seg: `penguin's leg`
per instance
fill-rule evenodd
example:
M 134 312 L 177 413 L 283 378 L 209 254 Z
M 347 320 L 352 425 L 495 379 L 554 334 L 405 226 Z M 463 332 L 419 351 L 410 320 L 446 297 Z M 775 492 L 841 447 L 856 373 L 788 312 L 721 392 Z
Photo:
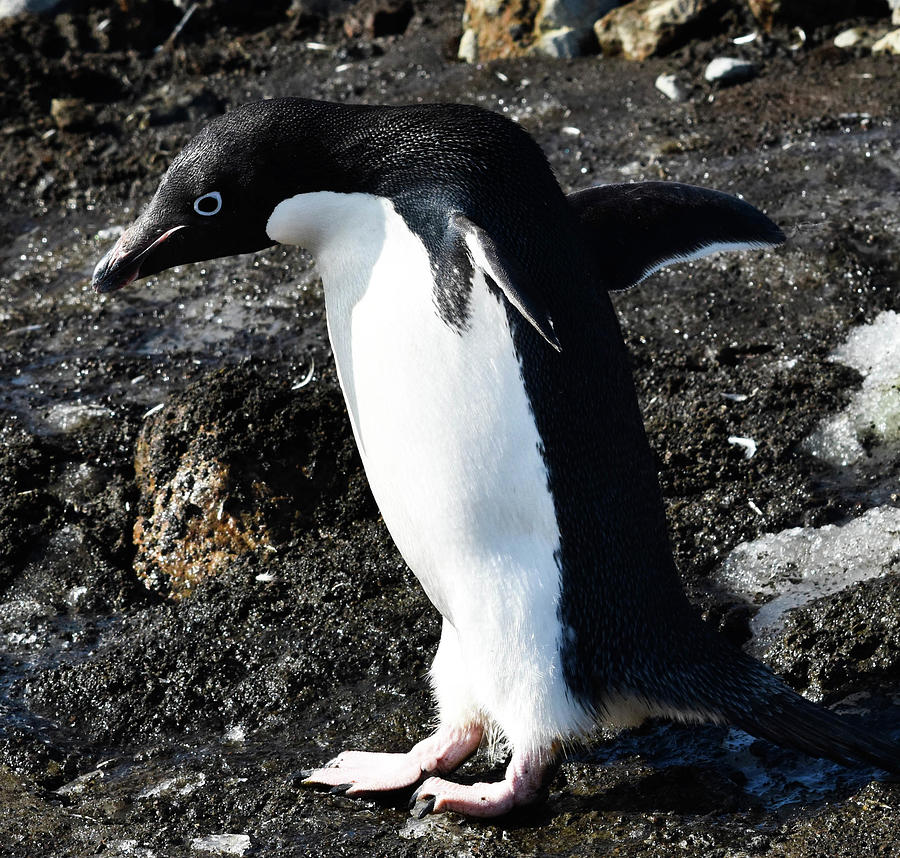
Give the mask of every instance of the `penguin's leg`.
M 385 753 L 354 751 L 344 751 L 326 765 L 307 774 L 304 784 L 330 786 L 349 795 L 400 789 L 418 783 L 424 775 L 451 773 L 478 749 L 484 733 L 483 718 L 471 699 L 455 630 L 445 619 L 440 643 L 430 673 L 440 716 L 439 726 L 433 734 L 417 744 L 408 753 Z

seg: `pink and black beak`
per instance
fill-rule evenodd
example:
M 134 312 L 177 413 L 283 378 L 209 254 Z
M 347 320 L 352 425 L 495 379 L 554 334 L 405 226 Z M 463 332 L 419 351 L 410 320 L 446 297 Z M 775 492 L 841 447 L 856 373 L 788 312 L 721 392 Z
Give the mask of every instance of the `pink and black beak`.
M 171 239 L 187 227 L 179 224 L 157 233 L 146 233 L 140 220 L 125 231 L 110 251 L 100 261 L 93 271 L 92 286 L 97 293 L 108 293 L 123 287 L 138 279 L 163 270 L 179 262 L 171 261 L 177 254 L 177 245 L 182 243 Z

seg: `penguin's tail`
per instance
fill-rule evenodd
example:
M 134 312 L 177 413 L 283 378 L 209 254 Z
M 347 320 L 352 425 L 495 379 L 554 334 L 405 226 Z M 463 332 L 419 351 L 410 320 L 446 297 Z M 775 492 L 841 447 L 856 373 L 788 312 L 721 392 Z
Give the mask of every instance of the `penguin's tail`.
M 722 671 L 716 681 L 703 683 L 702 695 L 707 709 L 715 720 L 729 723 L 756 737 L 818 757 L 830 759 L 844 765 L 867 764 L 900 776 L 900 744 L 867 732 L 835 713 L 802 697 L 759 662 L 739 651 L 732 651 L 719 661 Z

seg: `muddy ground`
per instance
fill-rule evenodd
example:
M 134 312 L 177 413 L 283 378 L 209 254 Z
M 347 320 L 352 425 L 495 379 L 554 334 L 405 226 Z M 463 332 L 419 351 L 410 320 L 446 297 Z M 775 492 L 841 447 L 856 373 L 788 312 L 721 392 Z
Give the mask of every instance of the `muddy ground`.
M 828 469 L 805 454 L 800 444 L 819 420 L 844 406 L 860 377 L 826 358 L 852 327 L 897 309 L 900 240 L 900 60 L 837 50 L 828 44 L 837 27 L 809 30 L 805 47 L 792 52 L 787 31 L 736 48 L 728 41 L 754 25 L 735 13 L 718 34 L 641 65 L 593 57 L 563 62 L 518 59 L 475 69 L 455 62 L 461 4 L 420 4 L 403 34 L 348 39 L 338 23 L 287 4 L 202 4 L 173 44 L 160 50 L 182 13 L 166 3 L 76 4 L 67 15 L 0 21 L 0 147 L 5 204 L 0 220 L 0 854 L 9 856 L 188 855 L 213 847 L 260 855 L 483 855 L 886 856 L 898 850 L 898 786 L 877 782 L 872 771 L 816 762 L 721 728 L 654 725 L 616 737 L 602 736 L 560 768 L 546 806 L 489 825 L 448 816 L 412 821 L 403 794 L 371 802 L 303 789 L 299 772 L 346 746 L 402 751 L 425 733 L 432 716 L 424 675 L 437 641 L 437 617 L 389 541 L 353 447 L 327 345 L 320 288 L 307 256 L 283 249 L 179 269 L 100 298 L 87 286 L 93 265 L 150 195 L 170 159 L 203 119 L 251 98 L 288 94 L 367 102 L 469 101 L 513 115 L 540 141 L 565 189 L 609 181 L 668 178 L 738 192 L 775 218 L 790 238 L 782 250 L 716 257 L 662 273 L 616 299 L 662 481 L 680 570 L 697 607 L 733 641 L 746 642 L 752 607 L 715 584 L 715 568 L 738 542 L 787 527 L 842 522 L 877 504 L 897 504 L 897 451 L 883 451 L 856 469 Z M 883 731 L 900 732 L 899 576 L 891 574 L 797 611 L 769 654 L 802 692 L 816 675 L 816 695 Z M 740 53 L 759 62 L 758 78 L 717 91 L 701 81 L 707 60 Z M 860 619 L 880 612 L 878 657 L 853 655 Z M 691 87 L 688 101 L 673 104 L 653 88 L 657 74 L 674 71 Z M 462 776 L 502 769 L 481 752 Z M 759 452 L 748 461 L 731 435 L 755 438 Z M 820 681 L 838 651 L 843 669 Z

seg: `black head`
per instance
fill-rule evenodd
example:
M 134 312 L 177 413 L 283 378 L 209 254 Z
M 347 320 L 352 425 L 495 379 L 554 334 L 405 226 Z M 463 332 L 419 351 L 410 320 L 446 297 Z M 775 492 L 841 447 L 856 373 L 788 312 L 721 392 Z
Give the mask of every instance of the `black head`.
M 92 283 L 97 292 L 110 292 L 133 281 L 177 265 L 260 250 L 276 243 L 266 235 L 266 223 L 274 207 L 287 196 L 312 189 L 315 177 L 307 159 L 302 157 L 302 146 L 288 169 L 283 158 L 282 116 L 275 103 L 259 101 L 212 120 L 172 162 L 149 206 L 96 266 Z
M 275 243 L 265 232 L 269 217 L 280 202 L 295 195 L 314 191 L 365 192 L 392 199 L 411 227 L 420 233 L 430 252 L 441 255 L 450 211 L 467 215 L 499 240 L 510 239 L 510 251 L 541 256 L 526 229 L 534 198 L 564 214 L 568 209 L 541 151 L 520 127 L 499 115 L 466 105 L 424 105 L 385 107 L 337 104 L 296 98 L 284 98 L 246 104 L 208 124 L 174 160 L 148 207 L 97 266 L 92 280 L 96 291 L 108 292 L 172 266 L 260 250 Z M 546 222 L 555 220 L 548 208 L 535 228 L 546 240 Z

